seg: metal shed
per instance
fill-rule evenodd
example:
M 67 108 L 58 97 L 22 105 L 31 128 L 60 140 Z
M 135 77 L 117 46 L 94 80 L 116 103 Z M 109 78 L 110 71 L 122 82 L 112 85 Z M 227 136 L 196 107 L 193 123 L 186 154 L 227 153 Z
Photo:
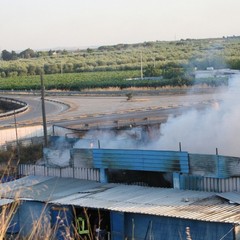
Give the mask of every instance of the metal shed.
M 9 184 L 14 186 L 14 190 L 5 192 L 5 198 L 12 199 L 16 197 L 23 202 L 19 209 L 19 218 L 25 220 L 27 214 L 34 210 L 34 217 L 32 220 L 28 218 L 24 224 L 20 221 L 20 230 L 23 225 L 28 223 L 28 232 L 22 230 L 23 236 L 30 232 L 30 227 L 40 214 L 43 214 L 50 223 L 56 223 L 57 215 L 63 213 L 63 209 L 68 210 L 67 218 L 69 226 L 74 222 L 74 216 L 72 213 L 72 208 L 102 209 L 109 213 L 111 226 L 111 238 L 112 240 L 136 237 L 134 239 L 150 239 L 152 235 L 156 239 L 163 239 L 159 236 L 164 236 L 164 239 L 173 239 L 178 235 L 184 238 L 186 227 L 190 227 L 193 239 L 220 239 L 226 234 L 225 239 L 233 239 L 238 236 L 238 226 L 240 223 L 240 205 L 231 203 L 222 197 L 210 192 L 202 192 L 186 190 L 158 188 L 137 186 L 131 186 L 119 184 L 103 184 L 91 181 L 76 179 L 49 177 L 44 180 L 43 176 L 38 180 L 33 181 L 32 177 L 17 180 Z M 199 234 L 199 231 L 205 234 Z M 33 182 L 32 186 L 29 182 Z

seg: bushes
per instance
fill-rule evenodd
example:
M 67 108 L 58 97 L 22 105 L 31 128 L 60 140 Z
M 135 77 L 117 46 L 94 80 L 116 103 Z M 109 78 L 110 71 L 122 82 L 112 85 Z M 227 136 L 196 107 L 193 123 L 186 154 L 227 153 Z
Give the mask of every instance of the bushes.
M 20 143 L 19 148 L 20 157 L 19 155 L 20 160 L 20 163 L 35 163 L 38 159 L 42 158 L 42 144 L 37 144 L 25 146 Z M 17 162 L 18 160 L 18 155 L 17 157 L 18 151 L 18 150 L 16 146 L 14 146 L 8 145 L 6 150 L 1 150 L 0 153 L 0 163 Z

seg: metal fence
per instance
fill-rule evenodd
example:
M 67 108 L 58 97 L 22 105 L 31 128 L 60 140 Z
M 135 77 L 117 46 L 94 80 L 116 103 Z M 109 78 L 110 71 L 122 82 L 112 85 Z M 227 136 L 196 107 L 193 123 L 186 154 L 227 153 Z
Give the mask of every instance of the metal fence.
M 235 191 L 240 192 L 240 177 L 233 177 L 221 179 L 222 178 L 212 178 L 208 177 L 198 176 L 180 175 L 181 189 L 186 190 L 192 190 L 212 192 L 230 192 Z
M 100 178 L 99 169 L 93 168 L 87 168 L 67 167 L 62 168 L 54 167 L 48 167 L 39 165 L 29 164 L 20 164 L 18 168 L 18 174 L 21 176 L 26 176 L 30 175 L 39 176 L 50 176 L 66 178 L 73 178 L 86 180 L 90 180 L 99 182 Z

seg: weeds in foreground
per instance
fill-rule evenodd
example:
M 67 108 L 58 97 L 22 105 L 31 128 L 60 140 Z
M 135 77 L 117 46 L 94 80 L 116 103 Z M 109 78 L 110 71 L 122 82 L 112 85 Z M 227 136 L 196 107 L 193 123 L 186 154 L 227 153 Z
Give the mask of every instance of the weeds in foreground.
M 0 216 L 0 240 L 6 239 L 5 238 L 7 234 L 7 231 L 10 226 L 12 218 L 16 212 L 18 208 L 19 204 L 19 201 L 16 201 L 11 204 L 2 206 Z

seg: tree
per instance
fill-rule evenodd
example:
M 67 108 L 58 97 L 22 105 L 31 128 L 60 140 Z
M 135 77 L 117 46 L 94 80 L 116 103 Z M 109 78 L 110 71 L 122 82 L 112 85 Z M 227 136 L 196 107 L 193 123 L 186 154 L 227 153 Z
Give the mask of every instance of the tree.
M 27 58 L 32 58 L 36 56 L 36 53 L 31 49 L 29 48 L 25 50 L 21 52 L 20 52 L 19 56 L 22 58 L 29 59 Z
M 178 64 L 174 62 L 170 62 L 166 64 L 163 67 L 163 77 L 167 79 L 171 79 L 173 78 L 180 77 L 184 76 L 184 71 L 183 67 Z
M 2 58 L 4 61 L 8 61 L 12 60 L 12 53 L 6 50 L 3 50 L 2 53 Z
M 17 60 L 18 58 L 18 56 L 16 52 L 14 51 L 12 51 L 11 56 L 11 60 Z
M 144 77 L 155 77 L 160 75 L 160 70 L 155 68 L 154 65 L 150 64 L 148 65 L 147 66 L 144 71 Z
M 49 50 L 48 52 L 48 56 L 53 56 L 54 55 L 54 51 L 53 50 Z
M 73 64 L 69 63 L 67 63 L 63 65 L 63 72 L 65 73 L 69 73 L 73 72 Z
M 5 78 L 6 76 L 6 74 L 3 70 L 0 75 L 1 75 L 2 78 Z
M 87 48 L 87 52 L 90 53 L 94 52 L 93 51 L 93 49 Z
M 60 72 L 60 71 L 57 65 L 55 64 L 44 64 L 44 73 L 49 74 L 55 74 Z
M 28 75 L 35 75 L 36 73 L 36 66 L 35 66 L 31 64 L 29 66 L 28 64 L 27 71 Z

